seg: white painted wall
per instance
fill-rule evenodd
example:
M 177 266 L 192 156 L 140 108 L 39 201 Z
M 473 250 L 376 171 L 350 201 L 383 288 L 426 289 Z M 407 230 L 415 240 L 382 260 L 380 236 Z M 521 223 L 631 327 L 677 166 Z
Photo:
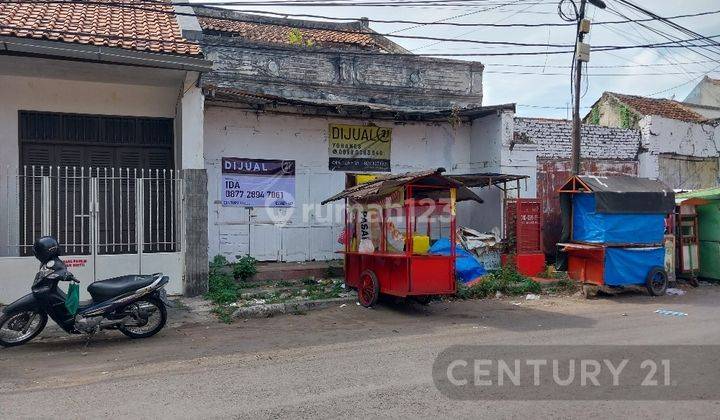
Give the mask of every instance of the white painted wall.
M 661 174 L 660 167 L 661 162 L 660 155 L 677 155 L 701 158 L 718 158 L 720 154 L 720 127 L 707 124 L 692 123 L 655 116 L 645 116 L 638 123 L 641 134 L 641 148 L 643 152 L 638 155 L 639 167 L 639 177 L 659 178 Z M 669 185 L 674 188 L 679 186 Z
M 230 108 L 207 106 L 205 113 L 205 161 L 209 182 L 209 255 L 224 254 L 230 258 L 248 253 L 259 258 L 274 260 L 278 258 L 278 251 L 282 250 L 281 258 L 288 261 L 336 259 L 333 251 L 339 248 L 336 240 L 341 230 L 342 218 L 336 218 L 340 223 L 332 223 L 327 217 L 328 208 L 318 206 L 308 212 L 307 222 L 302 220 L 302 204 L 319 202 L 344 188 L 345 172 L 328 171 L 328 148 L 327 131 L 329 123 L 368 124 L 366 120 L 330 118 L 275 114 L 261 114 Z M 495 139 L 504 131 L 499 116 L 484 117 L 480 124 L 463 124 L 454 128 L 446 123 L 396 123 L 384 121 L 374 121 L 378 126 L 392 126 L 392 172 L 397 173 L 443 167 L 450 173 L 464 173 L 478 171 L 491 171 L 496 167 L 487 161 L 493 146 L 503 141 Z M 220 203 L 220 163 L 222 157 L 234 157 L 276 159 L 291 159 L 296 161 L 296 209 L 287 225 L 272 224 L 272 216 L 286 210 L 255 209 L 251 212 L 243 208 L 222 207 Z M 458 223 L 472 226 L 471 211 L 460 210 Z M 488 205 L 473 204 L 475 211 L 488 211 Z M 335 208 L 341 214 L 341 208 Z

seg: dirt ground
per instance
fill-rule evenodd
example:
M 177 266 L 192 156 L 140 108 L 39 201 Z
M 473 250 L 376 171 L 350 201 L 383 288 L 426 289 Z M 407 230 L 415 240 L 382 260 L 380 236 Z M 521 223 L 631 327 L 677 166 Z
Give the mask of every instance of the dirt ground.
M 720 287 L 710 286 L 689 290 L 688 295 L 653 298 L 636 292 L 587 301 L 578 297 L 542 298 L 536 301 L 509 298 L 472 301 L 438 302 L 427 306 L 385 303 L 369 310 L 352 304 L 301 315 L 246 320 L 227 325 L 191 316 L 181 309 L 172 310 L 168 327 L 154 338 L 134 341 L 114 332 L 97 336 L 86 348 L 84 338 L 51 333 L 19 348 L 0 349 L 0 418 L 93 417 L 97 416 L 170 418 L 211 417 L 398 417 L 402 416 L 437 417 L 540 418 L 616 418 L 622 416 L 672 418 L 718 418 L 720 401 L 457 401 L 446 398 L 434 387 L 431 375 L 433 360 L 443 350 L 453 344 L 720 344 Z M 665 317 L 653 312 L 660 308 L 686 312 L 687 317 Z

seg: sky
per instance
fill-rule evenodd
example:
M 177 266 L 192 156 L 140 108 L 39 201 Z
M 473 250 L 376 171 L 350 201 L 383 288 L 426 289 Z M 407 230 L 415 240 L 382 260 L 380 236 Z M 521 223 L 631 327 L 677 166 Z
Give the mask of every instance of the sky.
M 596 51 L 591 54 L 587 75 L 582 86 L 581 115 L 585 115 L 590 107 L 605 91 L 644 96 L 662 97 L 683 100 L 704 75 L 720 79 L 720 47 L 715 53 L 704 49 L 673 48 L 651 49 L 644 48 L 613 51 Z M 486 56 L 454 58 L 482 62 L 485 66 L 483 81 L 483 105 L 516 103 L 518 116 L 566 118 L 571 115 L 570 66 L 573 54 L 543 55 L 529 56 Z M 559 15 L 557 0 L 471 0 L 471 4 L 461 6 L 372 7 L 366 6 L 304 7 L 280 5 L 232 7 L 241 11 L 260 10 L 282 13 L 390 20 L 439 21 L 466 23 L 564 23 Z M 414 35 L 489 41 L 506 41 L 541 44 L 573 44 L 576 29 L 571 26 L 559 27 L 509 28 L 483 27 L 429 26 L 414 27 L 407 24 L 388 24 L 371 22 L 371 28 L 380 33 L 395 32 L 400 35 Z M 585 41 L 593 45 L 635 45 L 669 41 L 652 29 L 684 40 L 689 37 L 662 23 L 656 22 L 643 22 L 648 28 L 636 23 L 593 26 Z M 559 50 L 559 48 L 506 46 L 391 38 L 395 42 L 415 53 L 475 53 L 482 54 Z M 661 16 L 672 16 L 720 10 L 720 3 L 716 0 L 631 0 L 636 4 Z M 648 17 L 626 7 L 616 0 L 605 0 L 609 7 L 603 10 L 588 4 L 587 17 L 596 22 L 622 20 L 613 10 L 635 19 Z M 704 16 L 673 19 L 677 23 L 705 36 L 720 35 L 720 13 Z M 291 0 L 276 0 L 286 4 Z

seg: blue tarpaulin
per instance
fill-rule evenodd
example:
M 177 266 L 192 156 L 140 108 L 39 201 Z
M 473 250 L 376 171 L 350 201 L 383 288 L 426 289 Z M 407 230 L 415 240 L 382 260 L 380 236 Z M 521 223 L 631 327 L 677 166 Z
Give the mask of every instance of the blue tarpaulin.
M 606 248 L 605 252 L 604 271 L 604 278 L 605 284 L 611 286 L 634 285 L 645 284 L 647 276 L 650 271 L 653 267 L 664 268 L 665 249 L 662 247 L 650 247 L 648 248 Z
M 459 245 L 456 245 L 456 257 L 455 268 L 457 275 L 464 284 L 471 283 L 487 273 L 482 263 L 478 261 L 468 252 Z M 429 254 L 440 255 L 450 255 L 451 248 L 449 238 L 440 238 L 429 248 Z
M 597 212 L 594 194 L 573 194 L 573 214 L 572 241 L 591 243 L 618 244 L 659 244 L 663 242 L 665 214 L 614 214 Z

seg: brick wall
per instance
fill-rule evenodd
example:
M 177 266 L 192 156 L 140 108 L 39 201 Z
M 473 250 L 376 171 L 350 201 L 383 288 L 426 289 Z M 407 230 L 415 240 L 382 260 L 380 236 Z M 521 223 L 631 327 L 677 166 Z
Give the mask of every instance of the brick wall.
M 533 143 L 537 144 L 538 159 L 569 159 L 571 154 L 571 141 L 572 125 L 571 121 L 529 118 L 515 118 L 515 126 L 513 140 L 514 144 Z M 607 160 L 623 160 L 632 161 L 636 160 L 640 145 L 641 136 L 639 130 L 632 130 L 592 125 L 583 125 L 581 137 L 581 152 L 583 158 Z

